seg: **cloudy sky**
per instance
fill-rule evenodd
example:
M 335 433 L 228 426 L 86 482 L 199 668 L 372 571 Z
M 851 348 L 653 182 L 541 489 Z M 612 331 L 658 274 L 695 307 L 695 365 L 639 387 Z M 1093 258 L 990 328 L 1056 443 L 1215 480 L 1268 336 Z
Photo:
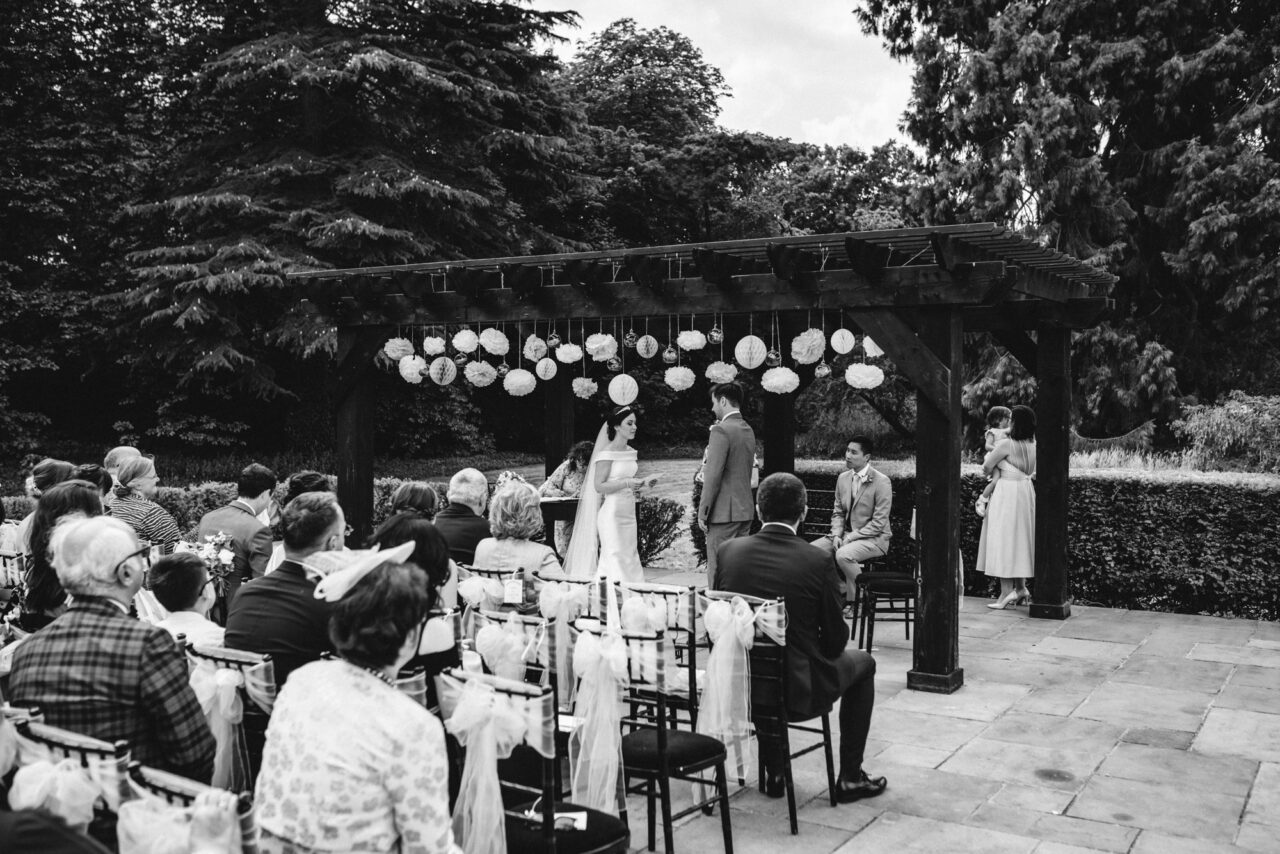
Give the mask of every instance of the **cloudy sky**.
M 722 101 L 721 125 L 819 144 L 847 144 L 864 149 L 903 135 L 896 129 L 910 95 L 910 67 L 891 59 L 878 40 L 863 35 L 852 13 L 856 0 L 532 0 L 536 9 L 572 9 L 580 14 L 580 28 L 562 33 L 572 41 L 556 50 L 568 59 L 577 43 L 621 17 L 632 17 L 641 28 L 667 27 L 687 36 L 702 52 L 707 61 L 722 71 L 733 96 Z

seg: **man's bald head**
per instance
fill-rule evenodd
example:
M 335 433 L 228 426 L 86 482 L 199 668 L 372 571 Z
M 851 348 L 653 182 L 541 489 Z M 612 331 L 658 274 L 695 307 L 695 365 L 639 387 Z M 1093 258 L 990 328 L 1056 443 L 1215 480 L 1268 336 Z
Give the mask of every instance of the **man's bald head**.
M 120 582 L 116 569 L 120 562 L 141 547 L 132 528 L 120 520 L 105 516 L 89 518 L 76 516 L 66 518 L 58 524 L 50 541 L 51 560 L 63 588 L 73 595 L 95 595 L 99 596 L 126 593 L 131 596 L 133 592 Z
M 483 473 L 474 468 L 463 468 L 450 479 L 447 496 L 448 501 L 465 505 L 469 507 L 478 515 L 482 515 L 488 502 L 489 494 L 488 482 Z

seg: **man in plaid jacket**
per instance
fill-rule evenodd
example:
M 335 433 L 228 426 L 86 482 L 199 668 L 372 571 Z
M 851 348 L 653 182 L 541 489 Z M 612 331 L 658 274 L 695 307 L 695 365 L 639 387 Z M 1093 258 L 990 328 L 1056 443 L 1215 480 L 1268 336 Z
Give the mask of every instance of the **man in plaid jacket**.
M 188 666 L 168 633 L 129 616 L 129 607 L 144 578 L 146 548 L 140 548 L 132 529 L 115 518 L 101 517 L 63 521 L 55 531 L 50 547 L 60 583 L 75 598 L 66 613 L 22 643 L 14 654 L 9 688 L 14 705 L 39 706 L 46 723 L 105 741 L 127 740 L 134 760 L 207 783 L 211 776 L 215 744 L 204 715 L 188 681 Z

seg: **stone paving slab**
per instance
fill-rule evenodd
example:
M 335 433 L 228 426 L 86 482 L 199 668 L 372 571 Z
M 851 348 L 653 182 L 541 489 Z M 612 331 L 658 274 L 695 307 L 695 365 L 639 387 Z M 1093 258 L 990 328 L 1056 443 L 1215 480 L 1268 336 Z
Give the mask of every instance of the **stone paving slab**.
M 1194 732 L 1198 729 L 1213 698 L 1209 695 L 1197 692 L 1169 689 L 1131 683 L 1108 682 L 1102 686 L 1073 712 L 1073 716 L 1083 717 L 1128 727 L 1148 727 L 1157 722 L 1163 728 Z
M 1210 792 L 1241 797 L 1247 796 L 1257 775 L 1259 763 L 1252 760 L 1233 757 L 1201 755 L 1187 751 L 1133 744 L 1119 744 L 1098 768 L 1098 773 L 1112 777 L 1156 783 L 1172 780 L 1194 780 L 1196 787 Z
M 1208 716 L 1192 744 L 1192 749 L 1207 753 L 1228 754 L 1253 758 L 1269 762 L 1280 762 L 1280 709 L 1276 715 L 1243 710 L 1214 708 L 1210 711 Z
M 1244 804 L 1244 796 L 1221 794 L 1199 786 L 1178 785 L 1177 781 L 1147 782 L 1097 775 L 1088 781 L 1080 794 L 1066 812 L 1075 817 L 1157 831 L 1166 834 L 1225 842 L 1234 842 Z
M 1189 654 L 1189 659 L 1205 661 L 1216 661 L 1280 669 L 1280 650 L 1257 647 L 1217 643 L 1196 643 Z
M 1116 643 L 1108 641 L 1078 639 L 1054 636 L 1045 639 L 1032 646 L 1030 651 L 1038 654 L 1063 656 L 1081 658 L 1118 665 L 1130 656 L 1138 647 L 1139 643 Z
M 1030 692 L 1030 687 L 1025 685 L 985 682 L 975 680 L 967 683 L 962 690 L 950 695 L 942 695 L 911 691 L 900 693 L 885 705 L 885 713 L 916 712 L 990 722 L 997 718 Z
M 1093 850 L 1124 853 L 1129 850 L 1140 831 L 1135 828 L 1060 815 L 1050 814 L 989 803 L 980 808 L 967 820 L 968 824 L 1078 847 L 1088 846 Z
M 1126 682 L 1159 687 L 1174 687 L 1184 690 L 1215 694 L 1222 690 L 1233 670 L 1233 666 L 1227 663 L 1207 661 L 1170 661 L 1148 656 L 1134 656 L 1125 661 L 1111 677 L 1113 682 Z
M 1151 831 L 1143 830 L 1131 850 L 1131 854 L 1236 854 L 1248 850 L 1229 843 L 1212 842 L 1204 839 L 1193 839 L 1171 836 Z
M 1276 830 L 1277 844 L 1280 848 L 1280 764 L 1265 762 L 1260 766 L 1245 812 L 1244 821 L 1274 826 Z
M 886 814 L 874 821 L 852 840 L 838 850 L 836 854 L 867 854 L 871 852 L 926 852 L 932 854 L 939 852 L 983 852 L 987 854 L 1029 854 L 1036 849 L 1039 841 L 1030 838 L 988 829 L 948 823 L 911 815 Z
M 979 738 L 968 744 L 940 766 L 940 770 L 963 775 L 992 778 L 1004 782 L 1039 786 L 1067 791 L 1080 790 L 1111 747 L 1095 747 L 1091 749 L 1064 749 L 1059 747 L 1012 743 Z

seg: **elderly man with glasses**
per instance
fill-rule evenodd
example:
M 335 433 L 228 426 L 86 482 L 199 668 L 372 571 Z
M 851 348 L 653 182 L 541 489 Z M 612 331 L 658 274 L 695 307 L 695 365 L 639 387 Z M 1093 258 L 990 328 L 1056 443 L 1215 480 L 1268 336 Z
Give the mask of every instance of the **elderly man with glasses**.
M 141 548 L 130 526 L 110 517 L 80 518 L 60 522 L 51 541 L 52 562 L 63 587 L 73 598 L 69 609 L 53 623 L 31 636 L 15 652 L 9 686 L 13 705 L 40 706 L 46 723 L 105 741 L 127 740 L 134 760 L 207 783 L 211 775 L 215 744 L 204 715 L 189 684 L 187 663 L 168 632 L 130 617 L 130 604 L 143 582 L 148 548 Z

